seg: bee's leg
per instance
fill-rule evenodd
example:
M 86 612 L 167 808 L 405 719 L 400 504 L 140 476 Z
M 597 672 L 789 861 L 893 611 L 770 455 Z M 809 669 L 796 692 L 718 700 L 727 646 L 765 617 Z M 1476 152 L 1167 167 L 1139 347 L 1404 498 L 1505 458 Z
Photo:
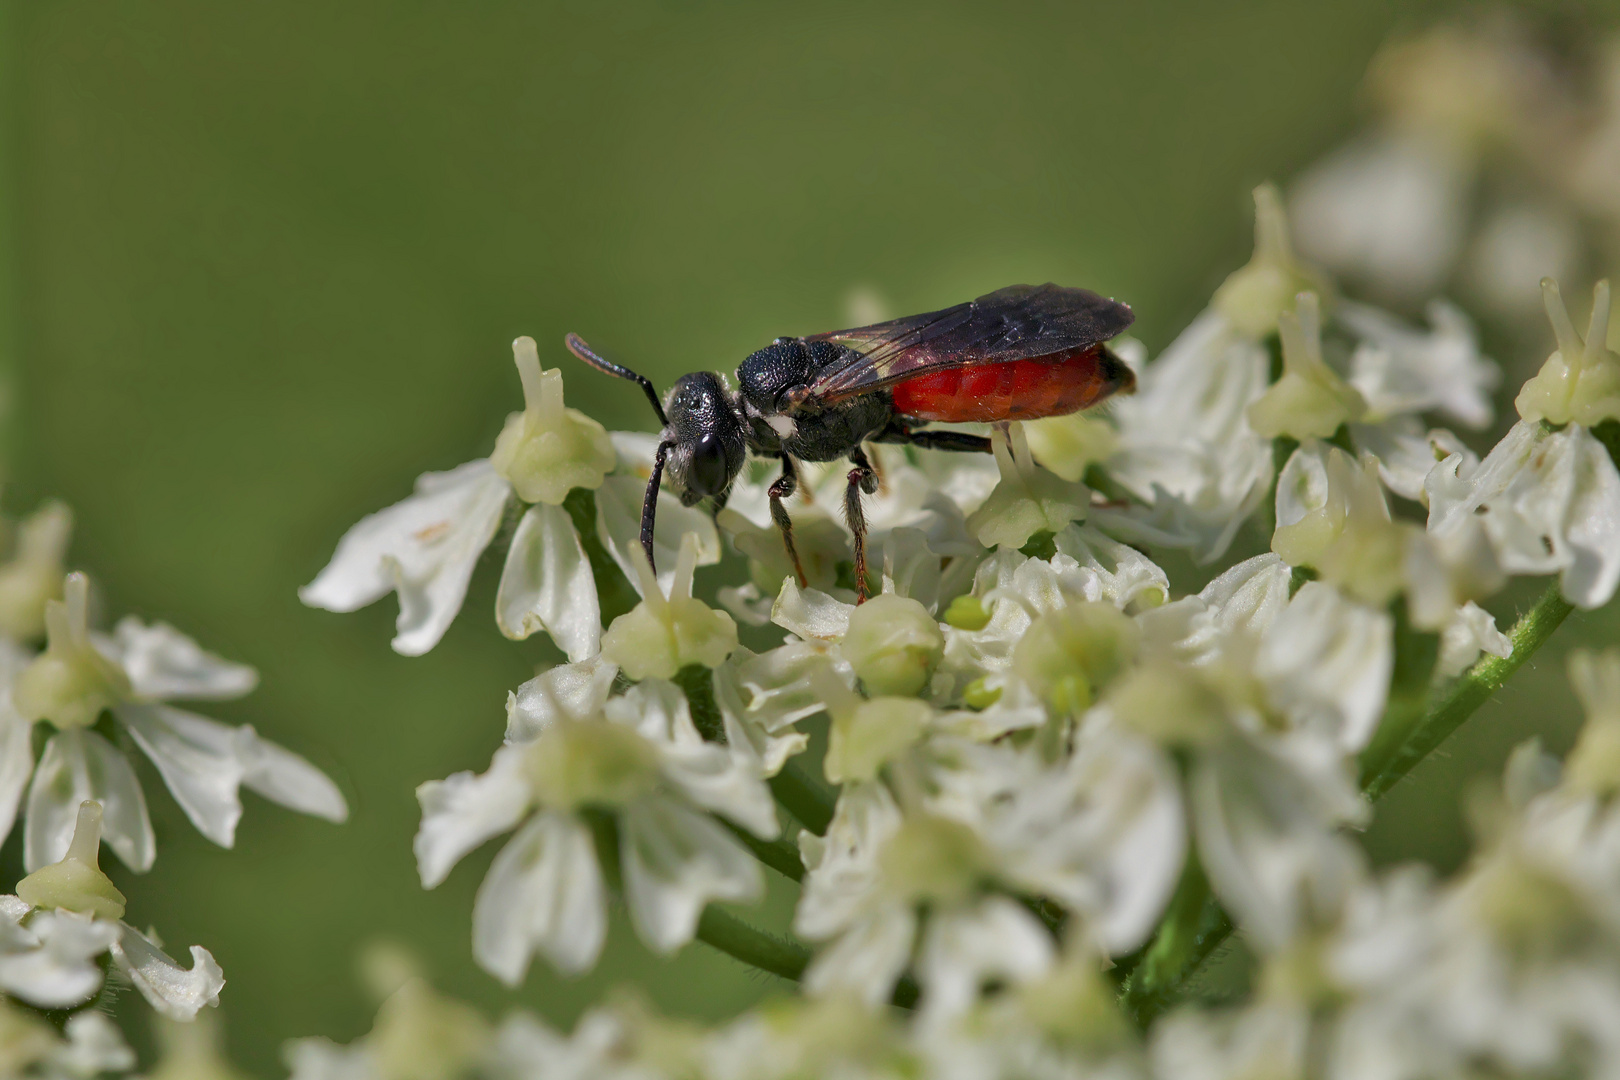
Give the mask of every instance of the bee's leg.
M 657 448 L 643 502 L 640 532 L 640 540 L 650 568 L 656 573 L 654 550 L 655 516 L 662 475 L 665 467 L 666 457 L 673 444 L 668 442 L 660 442 Z
M 796 471 L 791 458 L 785 454 L 781 458 L 783 470 L 782 475 L 768 489 L 771 515 L 782 535 L 786 551 L 801 589 L 809 586 L 794 542 L 791 521 L 782 500 L 793 495 L 797 487 Z
M 861 501 L 862 494 L 874 494 L 877 489 L 877 476 L 863 450 L 858 447 L 848 455 L 854 467 L 849 471 L 845 503 L 847 521 L 853 535 L 854 565 L 857 588 L 857 604 L 863 603 L 867 596 L 866 527 Z
M 988 437 L 951 430 L 931 430 L 911 431 L 902 421 L 894 420 L 882 431 L 871 439 L 875 442 L 908 444 L 924 448 L 957 451 L 990 453 L 991 447 Z

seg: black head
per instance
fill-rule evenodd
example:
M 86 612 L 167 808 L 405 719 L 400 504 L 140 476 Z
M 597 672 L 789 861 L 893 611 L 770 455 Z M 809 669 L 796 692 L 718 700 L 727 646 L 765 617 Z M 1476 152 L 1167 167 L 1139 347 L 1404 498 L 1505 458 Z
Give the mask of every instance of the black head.
M 671 389 L 666 403 L 660 402 L 650 380 L 595 353 L 579 336 L 570 333 L 565 340 L 569 351 L 599 371 L 637 383 L 647 395 L 663 429 L 651 471 L 642 510 L 641 543 L 649 564 L 654 565 L 654 530 L 659 488 L 666 465 L 680 488 L 682 502 L 690 507 L 705 498 L 722 499 L 745 464 L 748 448 L 743 423 L 722 380 L 715 373 L 702 372 L 682 376 Z
M 744 430 L 720 377 L 710 371 L 685 375 L 672 386 L 666 405 L 668 420 L 664 438 L 671 444 L 668 466 L 673 478 L 681 488 L 683 504 L 692 505 L 704 498 L 718 498 L 727 491 L 745 463 L 747 446 Z

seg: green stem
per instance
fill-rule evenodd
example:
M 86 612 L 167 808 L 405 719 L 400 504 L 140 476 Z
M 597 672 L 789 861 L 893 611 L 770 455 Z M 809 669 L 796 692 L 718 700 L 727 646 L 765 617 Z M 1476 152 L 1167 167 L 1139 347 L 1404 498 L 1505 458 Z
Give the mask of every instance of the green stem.
M 706 741 L 722 743 L 727 742 L 724 726 L 724 721 L 715 698 L 712 672 L 702 665 L 692 664 L 681 668 L 676 675 L 674 681 L 683 691 L 687 699 L 693 724 Z
M 785 839 L 762 840 L 751 833 L 728 822 L 722 822 L 754 855 L 763 864 L 795 882 L 803 881 L 804 867 L 797 846 Z
M 774 798 L 809 830 L 818 835 L 824 835 L 832 819 L 836 804 L 836 793 L 815 778 L 796 760 L 790 759 L 778 774 L 768 780 Z
M 811 957 L 810 951 L 801 944 L 766 933 L 714 905 L 704 908 L 699 921 L 696 935 L 698 939 L 745 963 L 781 977 L 796 981 L 802 977 Z
M 1484 656 L 1459 678 L 1429 694 L 1426 709 L 1408 721 L 1403 733 L 1398 723 L 1387 736 L 1381 723 L 1379 734 L 1362 757 L 1362 787 L 1369 799 L 1376 801 L 1433 751 L 1502 686 L 1511 675 L 1541 647 L 1573 609 L 1552 581 L 1540 599 L 1520 617 L 1508 634 L 1514 648 L 1508 658 Z M 1186 875 L 1155 937 L 1125 983 L 1120 1005 L 1143 1029 L 1184 996 L 1186 986 L 1234 929 L 1229 917 L 1212 895 L 1201 899 L 1194 907 Z
M 1375 801 L 1409 773 L 1413 767 L 1437 747 L 1498 690 L 1515 671 L 1539 649 L 1574 608 L 1562 597 L 1557 580 L 1550 583 L 1540 599 L 1520 617 L 1508 634 L 1513 647 L 1509 657 L 1484 656 L 1464 675 L 1443 688 L 1431 699 L 1426 713 L 1403 740 L 1376 740 L 1361 757 L 1362 790 Z

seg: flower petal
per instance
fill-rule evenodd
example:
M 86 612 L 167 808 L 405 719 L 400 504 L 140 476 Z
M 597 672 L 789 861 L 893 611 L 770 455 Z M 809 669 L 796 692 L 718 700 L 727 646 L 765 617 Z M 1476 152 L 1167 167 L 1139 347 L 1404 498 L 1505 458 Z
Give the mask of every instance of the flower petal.
M 644 475 L 618 473 L 608 477 L 596 493 L 596 535 L 639 594 L 642 585 L 628 551 L 640 544 L 641 517 L 647 479 Z M 698 538 L 698 567 L 720 562 L 721 546 L 713 518 L 701 508 L 685 506 L 671 491 L 661 488 L 658 493 L 654 540 L 654 564 L 660 568 L 657 579 L 665 595 L 669 594 L 683 536 L 691 533 Z
M 555 666 L 522 684 L 516 692 L 508 694 L 506 741 L 512 743 L 528 742 L 536 738 L 557 718 L 588 719 L 599 713 L 606 702 L 618 673 L 618 667 L 599 655 L 581 662 Z
M 855 605 L 842 602 L 827 594 L 814 589 L 801 589 L 791 576 L 785 578 L 772 611 L 772 622 L 805 640 L 834 641 L 842 637 L 847 630 L 850 615 L 855 611 Z
M 592 967 L 601 951 L 607 932 L 606 895 L 590 831 L 574 816 L 545 810 L 526 823 L 498 854 L 478 892 L 473 915 L 473 953 L 481 967 L 512 987 L 520 985 L 536 948 L 563 974 L 578 974 Z
M 235 729 L 206 718 L 157 704 L 126 704 L 115 707 L 115 714 L 158 769 L 170 791 L 197 829 L 212 842 L 229 849 L 234 843 L 234 831 L 242 813 L 238 792 L 244 771 L 235 749 Z
M 521 640 L 544 628 L 572 662 L 580 662 L 599 651 L 601 631 L 600 607 L 591 567 L 569 513 L 561 507 L 542 503 L 530 507 L 521 519 L 511 543 L 496 597 L 496 622 L 508 638 Z
M 1294 732 L 1320 743 L 1324 760 L 1361 751 L 1371 738 L 1383 713 L 1394 663 L 1393 620 L 1389 614 L 1346 599 L 1335 587 L 1317 581 L 1304 584 L 1263 634 L 1253 669 L 1267 687 L 1272 704 L 1286 715 Z
M 447 472 L 423 474 L 410 497 L 357 523 L 340 541 L 332 560 L 299 595 L 304 604 L 337 612 L 355 611 L 395 589 L 401 606 L 393 648 L 404 655 L 422 655 L 437 643 L 462 604 L 474 564 L 495 534 L 512 489 L 484 458 Z
M 335 783 L 323 772 L 301 756 L 259 736 L 250 724 L 233 731 L 236 755 L 243 768 L 242 784 L 263 797 L 290 809 L 338 823 L 344 822 L 349 814 L 346 801 Z
M 711 818 L 667 796 L 652 795 L 629 805 L 620 816 L 622 856 L 626 896 L 637 933 L 653 951 L 667 955 L 692 939 L 702 909 L 711 901 L 755 902 L 764 891 L 760 866 L 732 835 Z
M 137 695 L 158 700 L 187 699 L 229 699 L 247 694 L 257 686 L 258 672 L 250 666 L 231 662 L 205 651 L 192 639 L 165 623 L 146 624 L 134 616 L 126 616 L 115 627 L 111 641 L 116 660 L 123 666 Z
M 23 720 L 12 704 L 10 690 L 11 680 L 31 658 L 25 650 L 6 639 L 0 639 L 0 844 L 8 837 L 15 822 L 19 803 L 34 769 L 32 742 L 33 723 Z
M 51 1054 L 51 1066 L 73 1077 L 93 1077 L 106 1072 L 124 1073 L 135 1068 L 136 1056 L 113 1021 L 106 1015 L 94 1009 L 85 1009 L 67 1018 L 64 1029 L 68 1042 Z
M 103 972 L 97 958 L 108 951 L 119 935 L 117 924 L 68 911 L 42 911 L 34 914 L 26 931 L 39 942 L 38 946 L 0 954 L 0 988 L 36 1006 L 43 1008 L 65 1008 L 85 1001 L 102 986 Z
M 1361 821 L 1366 809 L 1343 769 L 1311 776 L 1247 744 L 1237 740 L 1206 755 L 1195 768 L 1188 791 L 1198 853 L 1216 893 L 1252 941 L 1263 950 L 1277 950 L 1314 923 L 1330 922 L 1363 871 L 1359 850 L 1336 830 L 1341 823 Z
M 418 786 L 417 796 L 422 808 L 422 820 L 413 844 L 423 888 L 434 888 L 463 856 L 494 836 L 515 826 L 529 807 L 531 795 L 523 773 L 524 754 L 521 748 L 506 746 L 496 751 L 487 773 L 458 772 L 441 781 L 431 781 Z
M 808 993 L 820 995 L 852 992 L 870 1006 L 878 1006 L 887 1000 L 910 959 L 917 929 L 917 919 L 909 904 L 890 902 L 878 907 L 853 924 L 829 946 L 818 952 L 805 972 L 804 985 Z
M 182 967 L 162 951 L 155 943 L 126 924 L 121 924 L 124 932 L 111 948 L 114 960 L 153 1007 L 163 1015 L 180 1020 L 190 1020 L 205 1006 L 215 1006 L 225 982 L 222 971 L 209 952 L 198 946 L 191 946 L 192 967 L 188 970 Z
M 30 787 L 25 826 L 24 866 L 30 872 L 60 860 L 68 850 L 81 802 L 96 800 L 103 805 L 103 840 L 127 866 L 140 873 L 149 869 L 155 858 L 155 840 L 142 791 L 128 759 L 101 736 L 89 730 L 58 731 L 47 743 Z
M 1050 968 L 1054 954 L 1052 937 L 1027 909 L 1007 897 L 993 897 L 982 902 L 976 909 L 941 912 L 928 923 L 916 968 L 925 993 L 922 1009 L 923 1024 L 932 1024 L 961 1015 L 975 1003 L 984 984 L 991 981 L 1015 984 L 1035 978 Z

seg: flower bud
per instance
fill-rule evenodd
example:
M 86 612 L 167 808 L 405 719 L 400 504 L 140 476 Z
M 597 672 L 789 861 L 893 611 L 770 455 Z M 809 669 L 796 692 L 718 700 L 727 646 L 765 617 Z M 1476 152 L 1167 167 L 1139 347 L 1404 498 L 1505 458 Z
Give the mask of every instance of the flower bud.
M 936 621 L 918 601 L 893 594 L 882 594 L 855 608 L 849 618 L 848 628 L 841 642 L 841 654 L 852 666 L 868 693 L 875 695 L 913 696 L 925 688 L 943 654 L 944 638 Z
M 596 489 L 616 464 L 616 455 L 606 430 L 596 421 L 563 404 L 562 373 L 558 370 L 542 371 L 534 339 L 522 336 L 513 342 L 514 358 L 522 381 L 526 405 L 523 412 L 511 414 L 497 440 L 490 462 L 525 502 L 560 505 L 572 488 Z
M 1241 334 L 1253 338 L 1262 338 L 1278 329 L 1280 316 L 1292 308 L 1298 295 L 1305 291 L 1324 292 L 1326 283 L 1321 274 L 1297 261 L 1290 244 L 1286 215 L 1278 191 L 1272 183 L 1265 183 L 1253 190 L 1256 209 L 1254 254 L 1247 265 L 1231 274 L 1213 296 L 1211 306 L 1225 316 Z
M 66 855 L 58 862 L 43 867 L 17 882 L 17 896 L 34 907 L 45 909 L 63 909 L 108 919 L 118 919 L 123 916 L 126 905 L 125 897 L 99 868 L 99 851 L 103 808 L 99 802 L 87 800 L 80 804 L 75 830 Z
M 972 632 L 980 630 L 989 624 L 991 617 L 991 612 L 985 608 L 981 600 L 971 594 L 963 594 L 953 599 L 941 620 L 952 627 Z
M 12 701 L 19 714 L 27 721 L 47 720 L 59 728 L 83 728 L 93 724 L 102 712 L 131 693 L 127 675 L 98 651 L 90 641 L 88 629 L 88 578 L 78 572 L 66 576 L 63 600 L 49 600 L 44 611 L 48 638 L 47 648 L 19 673 L 12 688 Z
M 1286 436 L 1299 440 L 1331 437 L 1343 424 L 1360 418 L 1367 411 L 1366 399 L 1323 361 L 1320 333 L 1320 308 L 1316 293 L 1300 293 L 1296 311 L 1282 313 L 1279 323 L 1284 363 L 1283 376 L 1247 408 L 1247 418 L 1255 433 L 1268 438 Z
M 715 610 L 691 595 L 697 556 L 697 538 L 690 534 L 683 538 L 678 564 L 669 596 L 665 597 L 639 545 L 631 548 L 630 555 L 641 583 L 643 599 L 633 610 L 615 620 L 602 637 L 602 655 L 632 679 L 673 678 L 680 669 L 692 663 L 715 669 L 738 647 L 737 627 L 729 614 Z
M 49 501 L 19 525 L 14 553 L 10 561 L 0 566 L 0 633 L 17 641 L 30 641 L 41 637 L 45 630 L 44 616 L 46 604 L 62 595 L 64 559 L 72 527 L 72 515 L 66 504 Z
M 967 530 L 986 547 L 1020 548 L 1039 532 L 1057 533 L 1070 522 L 1085 519 L 1090 492 L 1083 486 L 1066 482 L 1034 462 L 1021 423 L 1010 424 L 1005 436 L 1000 430 L 992 431 L 992 449 L 1000 475 L 999 483 L 983 504 L 967 518 Z
M 869 781 L 875 778 L 882 767 L 916 742 L 922 735 L 932 716 L 932 708 L 916 698 L 883 696 L 860 702 L 850 711 L 838 710 L 833 713 L 828 750 L 824 765 L 827 780 L 839 784 L 854 781 Z
M 1402 590 L 1412 537 L 1420 531 L 1413 526 L 1391 520 L 1374 458 L 1368 457 L 1359 465 L 1341 449 L 1314 444 L 1296 449 L 1278 480 L 1278 523 L 1271 549 L 1290 565 L 1310 567 L 1351 596 L 1381 608 Z
M 1620 356 L 1606 347 L 1611 303 L 1609 281 L 1599 281 L 1594 290 L 1594 306 L 1584 342 L 1575 329 L 1554 280 L 1546 277 L 1541 282 L 1545 307 L 1559 345 L 1536 375 L 1526 382 L 1514 402 L 1521 417 L 1529 421 L 1544 420 L 1557 426 L 1573 422 L 1589 428 L 1607 419 L 1620 419 Z
M 1012 669 L 1058 714 L 1077 715 L 1091 706 L 1097 690 L 1110 681 L 1135 653 L 1140 633 L 1134 622 L 1107 602 L 1079 602 L 1038 616 L 1013 650 Z
M 570 810 L 586 805 L 607 806 L 624 805 L 651 789 L 660 775 L 657 753 L 647 740 L 628 726 L 603 719 L 585 720 L 562 718 L 553 722 L 527 750 L 526 767 L 529 780 L 538 802 L 552 808 Z

